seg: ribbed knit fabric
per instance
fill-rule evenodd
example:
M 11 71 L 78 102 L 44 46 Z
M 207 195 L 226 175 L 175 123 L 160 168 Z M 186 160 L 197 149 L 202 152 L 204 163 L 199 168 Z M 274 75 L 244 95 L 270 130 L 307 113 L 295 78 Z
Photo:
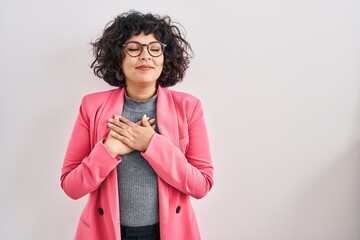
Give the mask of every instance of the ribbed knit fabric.
M 120 217 L 121 225 L 133 227 L 152 225 L 159 222 L 158 189 L 157 175 L 150 165 L 142 156 L 139 151 L 135 151 L 122 156 L 122 161 L 117 167 L 119 195 Z M 125 93 L 125 97 L 122 116 L 134 122 L 136 122 L 140 120 L 145 113 L 150 118 L 156 118 L 156 108 L 157 94 L 147 101 L 139 102 L 130 98 Z

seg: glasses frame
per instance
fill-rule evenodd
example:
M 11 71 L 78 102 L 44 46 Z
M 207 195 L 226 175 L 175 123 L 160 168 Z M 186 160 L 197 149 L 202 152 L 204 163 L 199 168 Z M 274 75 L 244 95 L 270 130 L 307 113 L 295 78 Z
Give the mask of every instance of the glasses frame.
M 159 41 L 153 41 L 147 44 L 144 44 L 137 41 L 129 41 L 121 45 L 125 48 L 125 49 L 124 49 L 127 54 L 131 57 L 136 57 L 140 56 L 143 52 L 143 49 L 145 46 L 149 54 L 153 57 L 161 57 L 159 56 L 163 55 L 165 47 L 167 46 L 166 44 Z M 125 47 L 130 43 L 135 43 L 141 45 L 141 49 L 139 54 L 135 56 L 131 55 L 126 49 Z M 149 45 L 154 43 L 159 43 L 161 45 L 162 49 L 161 55 L 155 56 L 150 53 Z

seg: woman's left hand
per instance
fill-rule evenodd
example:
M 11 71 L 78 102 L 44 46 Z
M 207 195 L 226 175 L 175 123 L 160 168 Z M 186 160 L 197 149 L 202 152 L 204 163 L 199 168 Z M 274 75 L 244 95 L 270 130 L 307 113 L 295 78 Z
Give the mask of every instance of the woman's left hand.
M 111 124 L 110 128 L 118 133 L 116 138 L 131 148 L 142 152 L 146 151 L 146 150 L 149 145 L 152 138 L 155 133 L 154 127 L 150 125 L 148 116 L 144 115 L 141 120 L 142 122 L 141 126 L 119 115 L 120 122 L 113 119 L 108 119 Z

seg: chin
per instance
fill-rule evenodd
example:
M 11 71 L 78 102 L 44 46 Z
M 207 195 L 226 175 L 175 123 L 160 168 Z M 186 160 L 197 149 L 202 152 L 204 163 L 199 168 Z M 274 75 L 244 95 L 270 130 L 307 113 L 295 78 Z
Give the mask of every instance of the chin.
M 151 80 L 153 79 L 149 80 L 143 80 L 138 82 L 138 84 L 144 85 L 147 86 L 152 85 L 156 85 L 156 80 Z

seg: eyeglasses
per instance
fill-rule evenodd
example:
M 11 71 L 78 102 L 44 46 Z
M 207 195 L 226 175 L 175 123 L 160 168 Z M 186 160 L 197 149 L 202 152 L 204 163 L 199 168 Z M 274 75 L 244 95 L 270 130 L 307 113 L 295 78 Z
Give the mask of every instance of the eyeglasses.
M 140 56 L 143 50 L 143 47 L 146 47 L 149 54 L 153 57 L 158 57 L 162 55 L 164 50 L 164 49 L 167 45 L 163 43 L 158 41 L 154 41 L 147 44 L 143 44 L 139 42 L 135 41 L 129 41 L 122 45 L 124 48 L 127 54 L 132 57 L 136 57 Z

